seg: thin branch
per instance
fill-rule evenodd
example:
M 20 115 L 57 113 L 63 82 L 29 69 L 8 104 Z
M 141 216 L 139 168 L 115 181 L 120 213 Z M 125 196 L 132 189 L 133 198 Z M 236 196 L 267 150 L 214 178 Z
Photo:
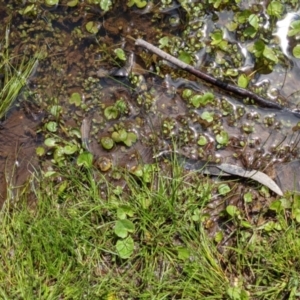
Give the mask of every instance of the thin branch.
M 137 39 L 135 43 L 137 46 L 141 46 L 173 64 L 178 67 L 189 72 L 190 73 L 203 80 L 222 89 L 233 93 L 239 96 L 252 99 L 259 105 L 266 107 L 288 112 L 291 113 L 300 119 L 300 112 L 291 110 L 275 102 L 266 99 L 250 91 L 228 83 L 224 82 L 196 69 L 192 66 L 185 63 L 149 43 L 142 39 Z

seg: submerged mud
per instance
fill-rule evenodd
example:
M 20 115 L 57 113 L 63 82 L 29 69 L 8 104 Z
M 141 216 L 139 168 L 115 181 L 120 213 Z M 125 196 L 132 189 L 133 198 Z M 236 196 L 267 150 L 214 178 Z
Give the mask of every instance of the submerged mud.
M 0 152 L 0 206 L 2 206 L 5 200 L 8 198 L 12 200 L 18 199 L 19 194 L 22 190 L 24 184 L 27 183 L 28 178 L 39 169 L 39 162 L 36 153 L 36 147 L 43 142 L 43 137 L 36 132 L 41 124 L 41 116 L 36 119 L 26 114 L 24 110 L 19 108 L 20 109 L 14 109 L 6 120 L 1 123 L 0 132 L 1 149 Z

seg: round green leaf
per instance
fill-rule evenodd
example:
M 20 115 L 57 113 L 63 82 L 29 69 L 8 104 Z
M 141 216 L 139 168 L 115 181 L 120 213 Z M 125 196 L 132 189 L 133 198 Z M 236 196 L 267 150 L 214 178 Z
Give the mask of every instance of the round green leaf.
M 147 1 L 143 0 L 128 0 L 127 5 L 128 6 L 130 7 L 134 5 L 135 4 L 138 8 L 142 8 L 146 6 L 147 5 Z
M 186 99 L 190 98 L 193 94 L 193 91 L 190 89 L 184 89 L 182 93 L 182 97 L 185 99 Z
M 291 202 L 293 202 L 289 199 L 285 198 L 281 198 L 280 200 L 282 208 L 285 209 L 291 208 L 292 204 Z
M 200 136 L 198 142 L 197 141 L 198 145 L 203 146 L 207 144 L 208 142 L 207 138 L 204 136 Z
M 223 233 L 224 232 L 220 231 L 216 233 L 214 237 L 215 242 L 219 243 L 220 242 L 223 240 Z
M 75 7 L 78 3 L 80 1 L 76 0 L 72 0 L 67 2 L 67 6 L 71 7 Z
M 184 51 L 183 51 L 181 52 L 180 53 L 180 54 L 178 58 L 180 60 L 187 64 L 190 64 L 192 60 L 192 58 L 190 54 Z
M 281 17 L 282 11 L 283 13 L 283 8 L 284 8 L 281 2 L 277 1 L 273 1 L 270 3 L 269 4 L 267 8 L 267 13 L 271 16 L 277 17 L 277 18 Z
M 135 133 L 131 132 L 129 132 L 127 136 L 127 138 L 124 142 L 125 145 L 129 147 L 133 146 L 131 145 L 135 143 L 137 139 L 137 135 Z
M 206 104 L 205 105 L 209 102 L 212 102 L 214 99 L 214 94 L 213 94 L 210 92 L 206 92 L 202 97 L 202 104 Z
M 226 208 L 226 212 L 232 217 L 237 216 L 239 213 L 239 211 L 237 207 L 233 205 L 228 205 Z
M 90 22 L 86 23 L 85 27 L 88 32 L 92 34 L 96 34 L 97 33 L 99 29 L 99 25 L 98 23 L 93 21 L 88 21 Z
M 115 106 L 119 112 L 119 113 L 124 114 L 122 113 L 127 113 L 128 111 L 128 106 L 125 100 L 121 97 L 120 99 L 116 101 Z
M 191 97 L 190 100 L 191 104 L 196 108 L 199 108 L 200 104 L 202 104 L 202 95 L 195 95 Z
M 116 222 L 114 230 L 115 233 L 118 237 L 123 238 L 127 237 L 128 233 L 134 232 L 135 228 L 134 224 L 129 220 L 127 219 L 121 219 Z
M 283 208 L 280 200 L 276 200 L 274 201 L 269 205 L 269 209 L 272 210 L 276 211 L 278 213 L 283 210 Z
M 123 227 L 118 225 L 118 221 L 115 227 L 115 234 L 120 237 L 123 238 L 127 237 L 128 235 L 128 230 L 127 232 L 126 228 Z
M 80 154 L 77 159 L 77 165 L 79 166 L 83 166 L 87 168 L 91 168 L 92 166 L 93 159 L 93 155 L 89 152 L 84 152 Z
M 255 34 L 256 36 L 257 30 L 258 29 L 253 28 L 255 27 L 250 26 L 243 31 L 243 35 L 246 37 L 250 37 L 254 38 Z
M 248 77 L 244 74 L 241 74 L 238 78 L 238 85 L 239 87 L 246 88 L 248 85 L 249 81 Z
M 109 10 L 112 5 L 112 1 L 110 0 L 101 0 L 100 3 L 100 5 L 101 9 L 105 11 L 106 12 Z
M 57 123 L 53 121 L 51 121 L 47 123 L 46 126 L 47 130 L 51 132 L 56 132 L 57 130 Z
M 294 57 L 299 58 L 300 58 L 300 45 L 296 45 L 293 49 L 292 53 L 293 52 Z
M 169 46 L 169 41 L 170 43 L 169 37 L 165 37 L 167 36 L 164 37 L 159 40 L 159 44 L 161 48 L 163 48 Z
M 123 240 L 118 240 L 116 244 L 116 249 L 118 254 L 120 258 L 125 259 L 129 258 L 132 254 L 134 249 L 134 242 L 132 238 L 130 236 Z
M 274 63 L 278 63 L 278 59 L 274 51 L 269 47 L 265 46 L 264 50 L 263 51 L 263 56 L 268 59 L 274 62 Z
M 143 167 L 140 165 L 137 166 L 130 170 L 131 173 L 138 177 L 142 177 L 143 175 Z
M 44 173 L 45 178 L 48 178 L 53 176 L 57 174 L 55 171 L 46 171 L 48 172 Z
M 221 131 L 220 133 L 216 135 L 216 141 L 221 145 L 227 145 L 229 140 L 229 136 L 227 132 L 225 131 Z
M 121 130 L 112 133 L 112 138 L 116 143 L 121 142 L 127 141 L 126 140 L 128 136 L 128 134 L 125 129 L 121 129 Z
M 244 10 L 240 12 L 237 15 L 237 21 L 241 24 L 242 24 L 246 23 L 248 19 L 251 14 L 252 13 L 248 10 Z
M 218 191 L 221 195 L 225 195 L 229 193 L 231 190 L 228 184 L 220 184 L 218 187 Z
M 49 147 L 54 147 L 56 144 L 56 140 L 53 138 L 47 138 L 44 142 L 45 145 Z
M 126 219 L 127 216 L 132 217 L 134 213 L 134 212 L 130 206 L 124 205 L 120 205 L 122 206 L 118 207 L 117 211 L 117 215 L 118 219 Z
M 124 61 L 126 60 L 126 56 L 124 50 L 120 48 L 118 48 L 114 50 L 115 53 L 119 59 Z
M 155 165 L 151 164 L 144 164 L 143 169 L 143 182 L 148 183 L 150 183 L 153 179 L 153 174 L 156 169 Z
M 42 147 L 37 147 L 36 150 L 36 154 L 39 156 L 43 156 L 45 153 L 45 149 Z
M 249 192 L 245 194 L 244 195 L 243 197 L 245 202 L 247 203 L 251 203 L 252 201 L 252 194 Z
M 218 45 L 221 50 L 226 51 L 228 50 L 228 41 L 224 40 L 222 40 Z
M 59 164 L 65 159 L 64 156 L 65 155 L 63 149 L 63 147 L 58 146 L 60 147 L 55 148 L 55 150 L 53 154 L 53 159 L 54 163 Z
M 55 105 L 51 107 L 50 112 L 53 116 L 58 117 L 62 111 L 62 107 L 58 105 Z
M 232 32 L 236 30 L 238 26 L 238 24 L 236 22 L 232 21 L 230 22 L 228 22 L 226 26 L 227 29 Z
M 236 69 L 227 69 L 225 75 L 227 76 L 236 77 L 238 74 L 238 70 Z
M 128 134 L 125 129 L 122 129 L 118 131 L 118 137 L 119 141 L 123 142 L 128 138 Z
M 72 104 L 73 104 L 78 107 L 79 106 L 80 106 L 82 99 L 80 94 L 76 92 L 74 93 L 72 93 L 71 97 L 69 99 L 69 103 Z
M 188 248 L 184 247 L 178 247 L 177 249 L 178 255 L 177 253 L 178 258 L 182 260 L 186 260 L 190 258 L 190 252 Z
M 246 298 L 242 297 L 241 292 L 242 292 L 241 288 L 237 286 L 238 287 L 233 286 L 235 287 L 229 287 L 227 290 L 227 294 L 229 297 L 229 299 L 234 300 L 246 300 L 249 298 Z
M 72 144 L 70 145 L 66 145 L 63 149 L 64 153 L 68 155 L 74 154 L 78 149 L 77 145 Z
M 288 36 L 293 36 L 299 33 L 300 31 L 300 20 L 297 20 L 293 21 L 290 25 L 290 29 L 288 33 Z
M 215 114 L 205 111 L 201 114 L 201 119 L 205 120 L 210 123 L 211 122 L 213 121 L 213 115 Z
M 119 113 L 118 109 L 113 106 L 109 106 L 105 108 L 104 113 L 105 117 L 109 120 L 113 119 L 117 119 L 119 114 Z
M 253 49 L 249 51 L 252 52 L 257 58 L 261 57 L 265 48 L 265 44 L 262 40 L 258 40 L 254 43 L 253 48 Z
M 255 28 L 257 30 L 259 26 L 259 17 L 255 14 L 251 14 L 248 19 L 249 20 L 249 24 Z
M 112 138 L 108 137 L 105 137 L 101 138 L 101 144 L 104 149 L 109 150 L 113 148 L 114 144 L 114 142 Z
M 34 10 L 35 6 L 35 4 L 31 4 L 27 6 L 26 7 L 23 12 L 23 14 L 26 14 Z
M 262 226 L 265 231 L 269 232 L 274 230 L 275 226 L 275 222 L 273 221 L 269 221 L 265 223 L 264 222 L 263 226 Z
M 59 0 L 45 0 L 45 4 L 48 6 L 53 6 L 58 4 Z
M 220 43 L 221 43 L 221 42 L 223 39 L 223 32 L 221 31 L 217 31 L 211 34 L 212 41 L 211 43 L 212 45 L 216 45 Z

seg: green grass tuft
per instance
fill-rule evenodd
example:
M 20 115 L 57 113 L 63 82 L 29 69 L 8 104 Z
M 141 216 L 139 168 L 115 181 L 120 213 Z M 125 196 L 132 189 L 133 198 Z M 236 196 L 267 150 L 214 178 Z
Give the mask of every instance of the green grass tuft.
M 297 223 L 292 222 L 280 212 L 276 217 L 282 223 L 282 231 L 265 232 L 261 227 L 243 228 L 237 226 L 231 246 L 223 246 L 223 253 L 217 249 L 218 245 L 206 232 L 203 221 L 205 217 L 204 209 L 213 196 L 213 190 L 217 190 L 208 180 L 196 173 L 184 173 L 175 158 L 164 170 L 155 164 L 143 169 L 149 172 L 146 176 L 138 177 L 124 172 L 121 180 L 109 183 L 97 171 L 76 168 L 61 168 L 52 178 L 39 175 L 40 181 L 36 178 L 30 181 L 35 184 L 35 204 L 28 205 L 30 189 L 24 191 L 18 203 L 7 201 L 0 215 L 1 228 L 0 253 L 2 263 L 0 267 L 0 296 L 4 299 L 206 299 L 297 299 L 299 291 L 298 286 L 300 239 Z

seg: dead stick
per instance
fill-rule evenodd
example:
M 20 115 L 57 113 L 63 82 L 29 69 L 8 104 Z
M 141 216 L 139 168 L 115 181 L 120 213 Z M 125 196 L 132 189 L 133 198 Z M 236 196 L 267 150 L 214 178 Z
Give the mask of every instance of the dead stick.
M 262 106 L 279 110 L 286 111 L 291 113 L 300 119 L 300 113 L 296 111 L 293 111 L 279 104 L 266 99 L 250 91 L 225 82 L 215 78 L 205 73 L 200 71 L 176 58 L 147 42 L 141 39 L 137 39 L 135 43 L 137 46 L 141 46 L 173 64 L 178 67 L 189 72 L 190 73 L 201 79 L 222 89 L 243 97 L 253 99 L 258 104 Z

